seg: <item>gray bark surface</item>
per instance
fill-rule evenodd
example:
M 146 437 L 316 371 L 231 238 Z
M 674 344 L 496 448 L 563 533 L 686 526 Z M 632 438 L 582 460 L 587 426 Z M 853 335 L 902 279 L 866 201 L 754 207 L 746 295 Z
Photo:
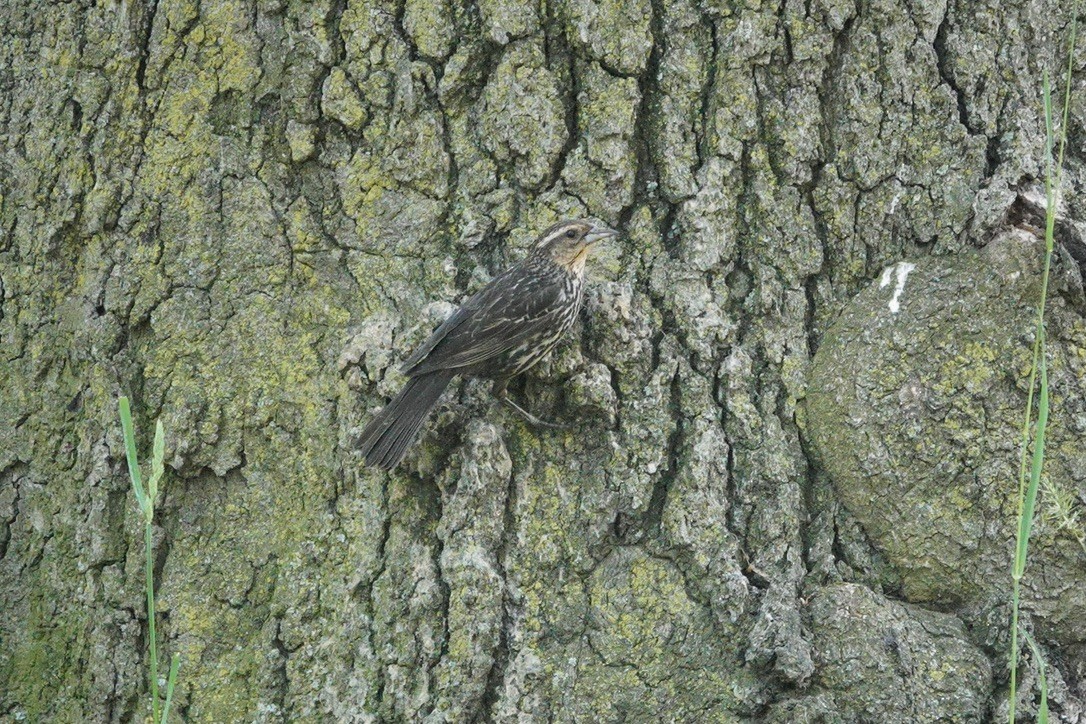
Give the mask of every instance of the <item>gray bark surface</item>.
M 181 721 L 768 721 L 977 722 L 1003 717 L 1017 448 L 1041 240 L 1008 215 L 1019 190 L 1037 187 L 1043 171 L 1042 73 L 1064 65 L 1071 2 L 817 0 L 735 4 L 673 0 L 449 3 L 444 0 L 18 1 L 0 6 L 0 720 L 127 722 L 145 715 L 147 658 L 139 516 L 129 488 L 115 400 L 130 395 L 144 451 L 157 417 L 166 425 L 168 468 L 155 531 L 161 650 L 183 657 L 175 711 Z M 396 367 L 461 300 L 523 254 L 535 234 L 560 217 L 595 215 L 623 232 L 592 264 L 583 319 L 559 352 L 512 388 L 535 414 L 572 423 L 568 431 L 533 430 L 492 400 L 481 382 L 455 383 L 400 470 L 386 475 L 362 467 L 352 440 L 404 380 Z M 1052 325 L 1054 412 L 1052 483 L 1078 507 L 1086 504 L 1086 304 L 1073 251 L 1081 243 L 1083 114 L 1073 109 Z M 1050 704 L 1064 722 L 1086 721 L 1086 552 L 1065 520 L 1040 519 L 1023 615 L 1049 657 Z M 882 271 L 903 259 L 915 264 L 892 314 Z M 1022 673 L 1022 716 L 1036 711 L 1035 661 Z M 1077 61 L 1073 98 L 1086 95 Z

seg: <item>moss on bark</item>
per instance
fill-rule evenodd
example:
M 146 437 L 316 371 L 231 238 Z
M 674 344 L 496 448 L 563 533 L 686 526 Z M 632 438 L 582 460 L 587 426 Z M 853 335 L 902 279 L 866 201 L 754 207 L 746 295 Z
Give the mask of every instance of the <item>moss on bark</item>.
M 1037 176 L 1043 139 L 1036 78 L 1058 58 L 1067 2 L 1039 11 L 996 3 L 790 2 L 734 6 L 686 1 L 449 4 L 441 1 L 23 2 L 0 8 L 0 558 L 0 719 L 130 721 L 143 712 L 145 648 L 137 513 L 130 500 L 114 400 L 129 394 L 142 431 L 161 415 L 169 442 L 156 560 L 164 650 L 183 655 L 177 714 L 186 721 L 719 719 L 880 717 L 880 702 L 915 701 L 918 721 L 939 710 L 966 721 L 989 715 L 1000 695 L 1002 617 L 977 603 L 999 587 L 954 566 L 961 545 L 939 547 L 940 561 L 910 560 L 906 524 L 890 526 L 863 499 L 856 473 L 866 442 L 825 395 L 803 407 L 813 355 L 822 391 L 862 354 L 830 327 L 840 316 L 862 343 L 881 270 L 902 259 L 978 281 L 987 262 L 971 250 L 999 226 L 1015 186 Z M 593 214 L 624 232 L 595 268 L 582 325 L 555 357 L 513 387 L 538 414 L 574 423 L 569 432 L 532 431 L 494 405 L 480 383 L 456 385 L 401 470 L 388 476 L 362 468 L 351 443 L 358 430 L 402 380 L 394 367 L 458 301 L 520 255 L 541 227 L 562 216 Z M 903 417 L 920 449 L 899 451 L 900 473 L 925 453 L 990 469 L 1013 452 L 1013 438 L 980 434 L 994 418 L 954 404 L 998 387 L 1004 408 L 1016 404 L 1014 351 L 977 334 L 946 347 L 932 385 L 954 415 Z M 1005 552 L 1006 499 L 987 489 L 923 499 L 966 545 L 990 576 Z M 1074 579 L 1048 579 L 1033 614 L 1043 642 L 1072 643 Z M 866 687 L 842 669 L 853 654 L 872 672 L 889 661 L 869 623 L 886 622 L 924 666 Z M 1062 380 L 1083 380 L 1081 288 L 1069 282 L 1060 320 Z M 1069 391 L 1055 457 L 1074 462 L 1084 410 Z M 969 308 L 979 330 L 1011 324 L 1001 297 Z M 1066 686 L 1052 695 L 1065 712 L 1081 711 L 1081 694 Z M 901 380 L 909 368 L 880 363 L 879 385 Z M 903 592 L 946 615 L 890 601 Z M 1041 527 L 1042 556 L 1065 548 Z M 1068 462 L 1067 484 L 1081 494 L 1082 472 Z M 866 615 L 853 621 L 837 609 L 853 601 Z

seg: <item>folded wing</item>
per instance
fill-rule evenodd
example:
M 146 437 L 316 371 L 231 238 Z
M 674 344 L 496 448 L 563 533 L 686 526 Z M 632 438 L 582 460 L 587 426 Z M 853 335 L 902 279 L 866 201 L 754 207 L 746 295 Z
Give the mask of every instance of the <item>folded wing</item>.
M 552 328 L 554 324 L 553 315 L 562 305 L 556 302 L 566 290 L 561 276 L 526 273 L 522 267 L 514 267 L 468 300 L 436 330 L 402 366 L 402 371 L 412 377 L 440 370 L 453 370 L 483 363 L 511 350 Z

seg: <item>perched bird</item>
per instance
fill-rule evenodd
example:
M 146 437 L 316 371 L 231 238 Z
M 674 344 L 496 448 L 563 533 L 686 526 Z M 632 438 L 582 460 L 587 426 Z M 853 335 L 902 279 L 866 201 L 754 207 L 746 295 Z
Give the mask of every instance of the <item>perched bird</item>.
M 548 425 L 520 407 L 506 395 L 507 380 L 535 365 L 556 346 L 561 337 L 574 323 L 582 301 L 585 262 L 592 244 L 616 234 L 614 230 L 585 219 L 557 223 L 544 231 L 525 260 L 507 270 L 462 304 L 400 367 L 410 378 L 402 390 L 381 410 L 362 432 L 358 443 L 367 463 L 388 470 L 396 466 L 452 378 L 458 375 L 494 379 L 493 394 L 533 424 Z

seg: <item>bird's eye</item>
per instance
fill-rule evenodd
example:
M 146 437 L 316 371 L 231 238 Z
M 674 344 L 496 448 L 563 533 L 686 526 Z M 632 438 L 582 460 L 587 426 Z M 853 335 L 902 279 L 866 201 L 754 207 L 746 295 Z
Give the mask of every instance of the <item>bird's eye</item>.
M 576 237 L 576 233 L 575 230 L 571 229 L 566 232 L 565 236 L 568 238 L 572 239 Z

